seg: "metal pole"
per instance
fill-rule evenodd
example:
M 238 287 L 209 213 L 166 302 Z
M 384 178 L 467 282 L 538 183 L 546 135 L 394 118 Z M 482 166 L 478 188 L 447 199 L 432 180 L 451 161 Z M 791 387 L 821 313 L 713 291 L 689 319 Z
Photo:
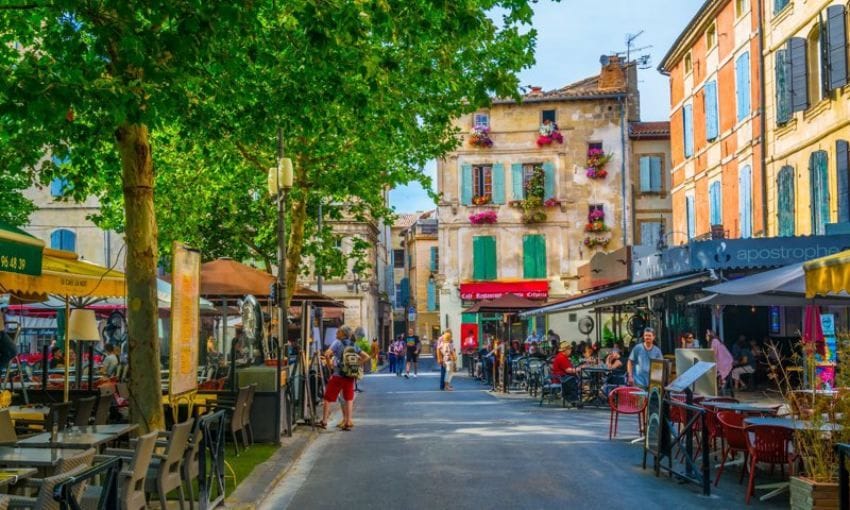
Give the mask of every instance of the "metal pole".
M 286 282 L 286 236 L 285 217 L 286 189 L 279 185 L 277 198 L 278 212 L 278 285 L 280 290 L 279 295 L 278 320 L 278 348 L 287 340 L 287 311 L 288 306 Z M 280 396 L 281 389 L 279 371 L 275 378 L 275 382 L 277 397 L 275 401 L 275 431 L 276 443 L 280 444 L 281 405 Z M 284 153 L 284 144 L 282 127 L 277 130 L 277 164 L 278 170 L 276 174 L 278 179 L 282 169 Z M 278 356 L 281 351 L 277 348 Z M 302 315 L 302 320 L 306 319 Z M 278 367 L 280 366 L 278 357 Z
M 70 342 L 69 337 L 70 332 L 69 328 L 71 308 L 70 307 L 70 300 L 69 296 L 65 296 L 65 316 L 64 339 L 64 372 L 65 378 L 63 402 L 69 402 L 69 386 L 70 382 L 69 365 Z M 47 379 L 42 384 L 47 384 Z

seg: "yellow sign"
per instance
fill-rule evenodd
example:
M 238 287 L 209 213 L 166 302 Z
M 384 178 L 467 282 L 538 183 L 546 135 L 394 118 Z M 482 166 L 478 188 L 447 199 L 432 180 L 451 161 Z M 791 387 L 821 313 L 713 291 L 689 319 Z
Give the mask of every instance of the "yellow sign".
M 173 251 L 171 311 L 171 340 L 169 390 L 170 398 L 197 390 L 197 379 L 200 314 L 199 304 L 200 294 L 200 272 L 201 260 L 199 251 L 190 249 L 179 243 L 175 243 Z

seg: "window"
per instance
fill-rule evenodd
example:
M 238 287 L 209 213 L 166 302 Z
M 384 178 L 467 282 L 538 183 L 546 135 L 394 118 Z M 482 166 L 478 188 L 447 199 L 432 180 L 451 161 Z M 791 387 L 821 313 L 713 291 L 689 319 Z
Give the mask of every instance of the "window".
M 639 244 L 643 246 L 656 246 L 662 240 L 664 232 L 664 225 L 663 221 L 640 221 L 640 240 Z
M 658 193 L 662 191 L 663 185 L 663 176 L 662 172 L 663 162 L 662 157 L 657 155 L 641 156 L 639 160 L 640 170 L 640 193 Z
M 793 167 L 789 166 L 784 166 L 780 171 L 777 178 L 777 201 L 778 205 L 777 210 L 778 236 L 795 236 L 795 173 Z
M 692 57 L 690 53 L 689 53 L 685 55 L 684 62 L 685 73 L 686 75 L 691 73 L 693 68 L 692 61 Z
M 687 233 L 688 239 L 692 239 L 695 235 L 696 229 L 696 223 L 694 203 L 694 195 L 688 195 L 685 197 L 686 203 L 686 223 Z
M 538 163 L 533 163 L 531 164 L 524 164 L 522 167 L 523 172 L 522 176 L 523 192 L 524 199 L 535 197 L 542 198 L 544 191 L 543 186 L 545 177 L 543 173 L 542 165 Z
M 404 268 L 405 266 L 404 253 L 404 249 L 393 249 L 393 264 L 395 268 Z
M 547 274 L 546 261 L 546 252 L 545 237 L 542 235 L 525 235 L 523 238 L 523 277 L 527 279 L 535 279 L 546 278 Z
M 722 225 L 722 199 L 721 184 L 718 180 L 710 184 L 709 189 L 709 205 L 710 209 L 709 213 L 710 223 L 712 226 L 717 225 Z
M 433 272 L 438 271 L 439 262 L 438 247 L 430 247 L 430 270 Z
M 395 294 L 394 307 L 398 308 L 403 306 L 402 295 L 402 286 L 400 283 L 396 283 L 395 286 Z
M 736 0 L 735 7 L 736 17 L 741 17 L 747 12 L 748 8 L 748 4 L 747 0 Z
M 776 121 L 778 125 L 783 125 L 790 120 L 792 112 L 791 69 L 790 52 L 787 46 L 776 50 L 775 56 L 775 84 L 776 106 Z
M 825 226 L 829 221 L 828 156 L 826 151 L 816 151 L 811 154 L 809 163 L 810 179 L 811 215 L 811 222 L 812 226 L 811 233 L 814 235 L 823 235 L 825 232 Z
M 536 197 L 546 200 L 551 198 L 555 198 L 556 193 L 555 178 L 555 168 L 553 162 L 546 162 L 542 163 L 532 163 L 524 164 L 518 163 L 512 164 L 511 170 L 512 188 L 513 200 L 525 200 L 532 197 Z
M 603 150 L 603 143 L 601 142 L 592 142 L 588 143 L 588 152 L 595 149 L 596 150 Z
M 773 0 L 774 5 L 773 10 L 774 14 L 776 14 L 783 10 L 786 6 L 790 4 L 790 0 Z
M 58 229 L 51 233 L 50 242 L 50 247 L 53 249 L 71 251 L 76 251 L 76 235 L 73 231 L 65 229 Z
M 489 118 L 489 113 L 475 113 L 473 119 L 473 127 L 490 127 Z
M 830 5 L 826 11 L 826 23 L 824 27 L 826 31 L 820 42 L 826 45 L 824 55 L 827 61 L 824 67 L 827 71 L 825 78 L 824 89 L 831 91 L 848 84 L 847 67 L 847 44 L 845 14 L 845 7 L 841 5 Z
M 67 179 L 58 177 L 52 180 L 50 184 L 50 193 L 53 198 L 59 198 L 63 196 L 68 188 L 69 187 Z
M 692 105 L 688 104 L 683 107 L 682 114 L 683 121 L 684 155 L 687 158 L 693 156 L 694 149 L 693 134 L 693 114 Z
M 749 115 L 750 111 L 751 84 L 750 83 L 750 65 L 749 52 L 745 52 L 736 59 L 736 87 L 737 109 L 737 119 L 739 122 L 743 120 Z
M 717 87 L 716 82 L 712 80 L 706 83 L 703 92 L 705 116 L 706 128 L 706 141 L 714 141 L 718 136 L 719 131 L 718 114 Z
M 808 67 L 807 71 L 808 81 L 808 89 L 810 93 L 811 105 L 818 102 L 823 98 L 822 77 L 822 69 L 823 63 L 821 51 L 821 30 L 819 24 L 816 24 L 807 37 L 807 57 Z
M 847 174 L 850 172 L 850 144 L 845 140 L 836 140 L 836 163 L 837 187 L 838 195 L 837 199 L 838 211 L 838 222 L 843 223 L 850 222 L 850 181 L 850 175 Z
M 715 23 L 711 23 L 706 31 L 706 46 L 709 50 L 713 48 L 716 44 L 717 40 L 716 25 Z
M 473 280 L 493 280 L 497 278 L 496 261 L 496 248 L 495 237 L 491 236 L 475 236 L 473 239 Z
M 461 165 L 461 203 L 465 205 L 475 204 L 479 205 L 488 203 L 503 204 L 505 195 L 504 186 L 504 166 L 498 163 L 493 165 L 487 164 L 474 165 L 465 164 Z
M 543 110 L 541 116 L 541 124 L 548 120 L 549 121 L 553 123 L 556 123 L 556 110 Z
M 750 165 L 745 165 L 739 171 L 739 183 L 738 187 L 739 193 L 739 216 L 740 238 L 748 238 L 752 237 L 752 173 Z
M 805 38 L 797 37 L 789 39 L 787 46 L 787 56 L 790 62 L 786 67 L 790 78 L 791 112 L 803 111 L 807 109 L 810 103 L 809 98 L 808 57 L 808 44 Z
M 427 297 L 426 301 L 427 311 L 432 312 L 437 310 L 437 303 L 436 282 L 432 278 L 427 281 Z

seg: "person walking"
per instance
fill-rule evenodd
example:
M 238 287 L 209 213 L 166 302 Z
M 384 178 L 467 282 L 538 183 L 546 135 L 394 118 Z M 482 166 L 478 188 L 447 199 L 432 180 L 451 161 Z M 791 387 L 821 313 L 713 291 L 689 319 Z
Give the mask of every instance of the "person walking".
M 394 338 L 390 343 L 387 348 L 387 356 L 389 367 L 389 372 L 395 375 L 396 371 L 396 355 L 394 350 L 395 340 Z
M 331 406 L 338 399 L 341 392 L 344 400 L 341 406 L 343 417 L 339 427 L 346 432 L 353 428 L 353 405 L 355 397 L 355 381 L 362 376 L 362 364 L 369 360 L 369 356 L 360 350 L 353 341 L 350 327 L 343 325 L 337 331 L 335 340 L 325 353 L 325 358 L 333 358 L 334 372 L 327 384 L 324 397 L 323 414 L 322 421 L 316 425 L 321 428 L 326 430 Z
M 441 336 L 437 348 L 437 361 L 441 368 L 440 385 L 440 390 L 453 391 L 453 387 L 451 383 L 455 370 L 455 366 L 457 359 L 457 355 L 453 344 L 451 331 L 445 330 Z
M 648 388 L 649 383 L 650 365 L 650 359 L 663 359 L 663 354 L 660 348 L 654 345 L 655 333 L 654 328 L 646 327 L 643 333 L 643 343 L 636 345 L 632 350 L 629 356 L 627 364 L 628 384 L 638 386 L 644 389 Z
M 405 378 L 409 378 L 410 374 L 411 364 L 413 367 L 413 377 L 416 378 L 418 373 L 418 361 L 421 350 L 421 342 L 420 337 L 414 334 L 414 328 L 409 328 L 407 337 L 405 338 L 406 352 L 406 369 Z
M 380 347 L 377 338 L 373 338 L 370 348 L 371 366 L 371 373 L 377 373 L 379 354 L 380 356 Z
M 401 377 L 405 367 L 405 356 L 406 346 L 404 341 L 401 335 L 396 339 L 392 347 L 396 357 L 396 365 L 395 372 L 396 376 Z

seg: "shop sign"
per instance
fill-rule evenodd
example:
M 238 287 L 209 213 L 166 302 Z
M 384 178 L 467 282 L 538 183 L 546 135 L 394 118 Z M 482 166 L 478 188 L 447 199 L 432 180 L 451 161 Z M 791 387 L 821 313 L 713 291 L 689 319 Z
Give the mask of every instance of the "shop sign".
M 200 273 L 201 259 L 199 251 L 190 249 L 179 243 L 175 243 L 173 251 L 171 343 L 169 386 L 169 395 L 173 397 L 195 391 L 197 387 L 197 377 L 200 317 Z
M 850 235 L 832 235 L 828 236 L 808 236 L 773 238 L 719 240 L 691 243 L 691 263 L 693 270 L 710 269 L 779 267 L 835 254 L 850 247 Z
M 548 281 L 543 280 L 539 281 L 499 282 L 485 282 L 463 283 L 460 286 L 461 299 L 474 301 L 479 300 L 490 300 L 499 298 L 507 294 L 511 294 L 528 299 L 546 299 L 548 296 Z

